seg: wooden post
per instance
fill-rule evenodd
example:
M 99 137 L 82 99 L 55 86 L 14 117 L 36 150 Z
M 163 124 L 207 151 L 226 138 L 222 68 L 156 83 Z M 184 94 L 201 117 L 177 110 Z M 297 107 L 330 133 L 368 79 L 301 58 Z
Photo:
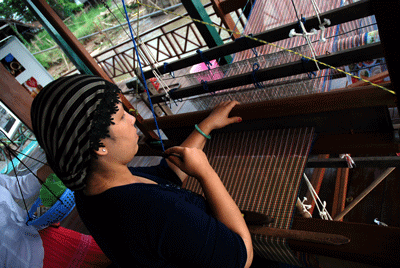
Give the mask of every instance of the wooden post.
M 231 29 L 229 30 L 233 31 L 232 38 L 233 36 L 233 40 L 239 38 L 240 38 L 240 34 L 237 29 L 235 23 L 230 15 L 223 12 L 220 6 L 221 1 L 219 0 L 211 0 L 212 4 L 215 11 L 218 16 L 222 21 L 226 28 Z

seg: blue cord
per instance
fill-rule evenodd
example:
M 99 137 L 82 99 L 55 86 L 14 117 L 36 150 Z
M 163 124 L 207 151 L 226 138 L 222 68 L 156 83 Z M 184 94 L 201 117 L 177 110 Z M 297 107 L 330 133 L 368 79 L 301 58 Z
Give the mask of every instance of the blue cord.
M 168 62 L 164 62 L 164 66 L 163 64 L 164 69 L 164 73 L 170 72 L 168 73 L 173 77 L 171 78 L 175 78 L 174 72 L 172 71 L 168 65 Z
M 258 71 L 260 67 L 261 66 L 257 63 L 254 63 L 253 66 L 252 77 L 254 86 L 261 89 L 262 88 L 262 84 L 257 80 L 256 75 L 256 71 Z
M 141 75 L 143 79 L 144 82 L 145 80 L 145 78 L 140 59 L 133 32 L 131 25 L 129 21 L 129 18 L 124 0 L 121 0 L 124 8 L 125 14 L 128 24 L 129 29 L 131 34 L 134 47 L 138 61 L 139 67 L 140 67 Z M 150 96 L 149 90 L 148 89 L 146 81 L 144 84 L 148 97 L 149 102 L 157 130 L 158 135 L 161 143 L 162 150 L 165 151 L 165 149 L 162 141 L 160 132 L 156 118 L 156 115 L 153 106 Z
M 303 57 L 301 59 L 302 65 L 304 70 L 306 70 L 305 64 L 310 61 L 308 60 L 310 59 L 307 59 Z M 312 75 L 314 75 L 314 77 L 316 77 L 316 73 L 313 71 L 311 71 L 306 74 L 308 75 L 309 79 L 312 79 Z
M 196 50 L 196 51 L 199 55 L 203 61 L 206 65 L 208 69 L 209 70 L 210 70 L 210 66 L 212 66 L 211 62 L 205 57 L 200 49 Z
M 201 80 L 201 84 L 203 85 L 203 89 L 207 92 L 209 92 L 207 81 L 203 80 Z M 211 95 L 215 95 L 215 92 L 210 92 Z

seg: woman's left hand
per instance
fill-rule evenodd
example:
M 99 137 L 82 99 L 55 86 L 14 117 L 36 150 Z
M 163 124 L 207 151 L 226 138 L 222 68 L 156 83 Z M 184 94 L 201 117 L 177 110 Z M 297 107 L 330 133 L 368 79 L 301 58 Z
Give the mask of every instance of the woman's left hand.
M 202 123 L 203 124 L 207 124 L 207 125 L 211 130 L 218 129 L 222 128 L 228 125 L 233 123 L 237 123 L 242 121 L 242 118 L 237 116 L 233 117 L 229 117 L 229 114 L 233 108 L 234 107 L 240 102 L 236 101 L 225 101 L 227 102 L 222 102 L 215 106 L 213 110 L 210 114 Z

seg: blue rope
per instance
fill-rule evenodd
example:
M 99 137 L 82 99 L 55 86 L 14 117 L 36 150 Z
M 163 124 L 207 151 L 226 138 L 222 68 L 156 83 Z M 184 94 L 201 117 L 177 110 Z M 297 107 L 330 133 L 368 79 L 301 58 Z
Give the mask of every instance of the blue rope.
M 129 18 L 124 0 L 121 0 L 124 8 L 125 14 L 128 24 L 129 29 L 131 34 L 134 47 L 138 61 L 139 67 L 140 67 L 141 75 L 144 81 L 145 81 L 145 78 L 140 59 L 138 51 L 133 32 L 131 25 L 129 21 Z M 160 128 L 159 130 L 158 124 L 156 119 L 156 115 L 153 106 L 150 96 L 149 89 L 148 91 L 147 83 L 144 83 L 145 88 L 147 93 L 149 102 L 157 130 L 158 135 L 160 140 L 161 146 L 163 151 L 166 151 L 165 150 L 161 137 Z
M 208 88 L 207 81 L 203 80 L 201 80 L 201 84 L 203 85 L 203 89 L 208 92 Z
M 205 57 L 200 49 L 196 50 L 196 51 L 199 55 L 203 61 L 206 65 L 209 71 L 210 69 L 210 68 L 212 65 L 210 61 Z
M 306 66 L 305 66 L 308 61 L 309 63 L 309 59 L 307 59 L 303 57 L 301 59 L 302 65 L 304 70 L 306 70 Z M 316 73 L 313 71 L 308 72 L 307 74 L 310 80 L 311 78 L 312 80 L 312 76 L 313 74 L 315 78 L 316 77 Z
M 252 77 L 254 86 L 258 88 L 262 88 L 262 84 L 257 80 L 256 75 L 256 71 L 258 71 L 260 67 L 261 66 L 257 63 L 254 63 L 253 66 Z
M 167 72 L 173 77 L 171 78 L 175 78 L 174 72 L 172 71 L 168 65 L 168 62 L 164 62 L 164 73 L 168 73 Z
M 207 81 L 203 80 L 201 80 L 201 84 L 203 85 L 203 89 L 207 92 L 209 92 L 209 90 L 208 86 Z M 210 92 L 211 95 L 215 95 L 215 92 Z

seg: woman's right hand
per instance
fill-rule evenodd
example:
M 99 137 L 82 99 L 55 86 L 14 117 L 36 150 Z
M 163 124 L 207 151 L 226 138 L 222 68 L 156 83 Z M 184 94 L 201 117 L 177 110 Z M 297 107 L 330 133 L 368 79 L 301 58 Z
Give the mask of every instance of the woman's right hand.
M 206 177 L 211 173 L 215 173 L 212 167 L 211 167 L 205 154 L 203 151 L 197 148 L 192 148 L 176 146 L 170 148 L 165 151 L 165 154 L 169 155 L 168 160 L 170 161 L 180 169 L 188 175 L 195 177 L 198 181 Z M 174 156 L 174 154 L 178 155 L 181 157 Z

